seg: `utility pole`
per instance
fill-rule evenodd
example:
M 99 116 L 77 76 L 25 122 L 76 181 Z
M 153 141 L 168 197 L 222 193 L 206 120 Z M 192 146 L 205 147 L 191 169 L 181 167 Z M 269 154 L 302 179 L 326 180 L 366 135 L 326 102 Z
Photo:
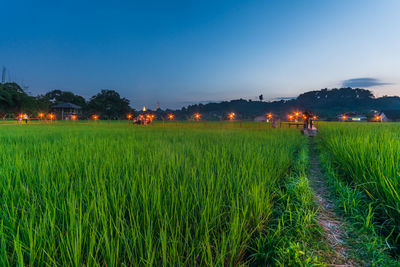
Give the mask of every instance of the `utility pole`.
M 5 83 L 6 77 L 6 69 L 3 65 L 2 72 L 2 83 Z

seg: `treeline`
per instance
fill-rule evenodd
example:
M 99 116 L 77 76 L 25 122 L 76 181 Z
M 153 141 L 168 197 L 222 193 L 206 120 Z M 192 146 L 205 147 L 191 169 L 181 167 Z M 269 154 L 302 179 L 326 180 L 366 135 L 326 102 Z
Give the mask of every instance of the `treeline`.
M 258 116 L 262 116 L 270 112 L 285 119 L 287 114 L 297 110 L 310 110 L 323 119 L 335 119 L 337 115 L 346 112 L 357 112 L 367 115 L 373 110 L 400 110 L 400 97 L 394 96 L 375 97 L 370 90 L 358 88 L 336 88 L 334 89 L 323 89 L 304 93 L 293 99 L 267 102 L 263 101 L 260 95 L 260 101 L 245 100 L 241 99 L 214 103 L 190 105 L 178 110 L 163 110 L 149 111 L 156 115 L 157 119 L 165 119 L 169 113 L 173 113 L 178 120 L 188 120 L 197 112 L 201 113 L 202 119 L 211 120 L 225 120 L 228 113 L 235 112 L 238 119 L 251 120 Z M 81 96 L 68 91 L 54 90 L 43 95 L 29 96 L 17 83 L 2 83 L 0 87 L 0 115 L 4 118 L 15 118 L 17 114 L 23 112 L 35 116 L 40 112 L 50 111 L 51 106 L 65 102 L 73 103 L 82 107 L 80 118 L 84 119 L 96 114 L 102 119 L 125 119 L 128 114 L 137 115 L 136 111 L 130 107 L 130 101 L 122 97 L 115 90 L 102 90 L 88 100 Z
M 367 115 L 374 114 L 370 111 L 395 110 L 400 110 L 400 97 L 394 96 L 375 97 L 370 90 L 355 88 L 336 88 L 334 89 L 324 89 L 304 93 L 293 99 L 268 102 L 247 100 L 243 99 L 229 101 L 225 101 L 218 103 L 200 104 L 192 105 L 183 108 L 176 113 L 181 117 L 189 116 L 196 112 L 202 113 L 203 118 L 210 120 L 218 120 L 225 119 L 228 112 L 235 112 L 240 119 L 252 119 L 257 116 L 262 116 L 270 112 L 283 118 L 286 118 L 287 114 L 297 110 L 308 110 L 312 111 L 322 119 L 333 120 L 340 114 L 346 112 L 355 112 Z
M 41 112 L 48 112 L 51 110 L 51 106 L 65 102 L 72 103 L 81 107 L 82 107 L 80 118 L 87 118 L 94 114 L 98 115 L 102 119 L 120 119 L 125 118 L 127 114 L 132 114 L 136 111 L 130 107 L 130 102 L 127 98 L 122 98 L 119 93 L 113 90 L 102 90 L 97 94 L 91 97 L 88 101 L 83 97 L 68 91 L 56 90 L 51 91 L 43 95 L 33 96 L 28 95 L 17 83 L 2 83 L 0 86 L 0 115 L 3 119 L 8 118 L 14 118 L 21 113 L 27 113 L 30 117 L 34 117 Z

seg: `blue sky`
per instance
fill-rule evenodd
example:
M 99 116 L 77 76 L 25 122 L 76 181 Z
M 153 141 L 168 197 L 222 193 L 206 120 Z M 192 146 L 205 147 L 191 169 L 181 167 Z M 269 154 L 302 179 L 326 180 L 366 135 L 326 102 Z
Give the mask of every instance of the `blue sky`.
M 239 1 L 76 1 L 45 1 L 11 0 L 2 2 L 0 45 L 0 65 L 8 68 L 11 79 L 29 86 L 28 91 L 35 95 L 54 89 L 69 90 L 89 98 L 101 89 L 115 89 L 123 96 L 131 100 L 132 106 L 137 108 L 145 105 L 154 108 L 158 100 L 163 108 L 173 108 L 202 101 L 217 101 L 241 98 L 254 99 L 261 93 L 267 99 L 296 96 L 301 92 L 345 85 L 362 86 L 372 89 L 378 95 L 400 95 L 400 1 L 394 0 L 373 1 L 369 0 Z

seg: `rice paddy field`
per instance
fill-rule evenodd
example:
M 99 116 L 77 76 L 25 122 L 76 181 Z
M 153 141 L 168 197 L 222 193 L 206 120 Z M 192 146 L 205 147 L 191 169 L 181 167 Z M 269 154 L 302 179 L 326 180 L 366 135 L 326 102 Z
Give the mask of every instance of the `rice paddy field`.
M 92 266 L 96 265 L 117 266 L 150 266 L 235 265 L 259 262 L 274 264 L 286 261 L 291 257 L 296 261 L 298 256 L 285 255 L 305 246 L 299 245 L 289 251 L 285 246 L 291 242 L 285 235 L 286 219 L 294 211 L 282 212 L 282 205 L 290 206 L 285 201 L 289 191 L 286 187 L 293 179 L 295 163 L 300 166 L 299 159 L 303 156 L 308 141 L 297 131 L 285 129 L 273 130 L 258 124 L 178 124 L 135 126 L 124 123 L 103 123 L 85 124 L 58 123 L 50 125 L 30 124 L 0 126 L 0 207 L 0 265 L 61 266 Z M 312 224 L 307 214 L 313 210 L 305 204 L 302 208 L 304 215 L 296 214 L 297 218 Z M 292 185 L 292 189 L 301 186 L 308 190 L 304 184 Z M 295 217 L 287 225 L 296 224 Z M 312 253 L 308 257 L 312 260 L 317 260 Z M 303 167 L 297 167 L 297 173 L 301 173 Z M 304 228 L 301 234 L 308 234 Z
M 0 126 L 0 266 L 7 266 L 254 266 L 323 266 L 330 263 L 331 249 L 326 243 L 316 217 L 317 211 L 312 190 L 309 184 L 309 140 L 296 129 L 273 129 L 262 123 L 203 122 L 193 123 L 156 123 L 152 125 L 140 126 L 123 123 L 57 123 L 50 124 L 33 123 L 18 125 L 10 123 Z M 366 225 L 373 230 L 366 235 L 377 236 L 377 243 L 390 246 L 383 251 L 395 259 L 398 255 L 400 215 L 400 124 L 382 124 L 320 123 L 317 140 L 321 159 L 340 187 L 332 190 L 332 198 L 336 199 L 346 217 L 358 217 L 352 221 L 355 226 Z M 363 257 L 376 257 L 376 246 Z M 371 261 L 383 265 L 380 257 Z M 357 192 L 357 198 L 348 192 Z
M 321 125 L 319 134 L 321 150 L 332 164 L 345 190 L 341 192 L 350 195 L 362 191 L 361 197 L 345 197 L 342 204 L 344 211 L 349 215 L 362 217 L 363 227 L 370 227 L 384 239 L 387 247 L 398 258 L 400 241 L 400 125 L 395 123 L 382 124 L 378 123 L 325 123 Z M 353 212 L 352 209 L 364 209 L 364 212 Z

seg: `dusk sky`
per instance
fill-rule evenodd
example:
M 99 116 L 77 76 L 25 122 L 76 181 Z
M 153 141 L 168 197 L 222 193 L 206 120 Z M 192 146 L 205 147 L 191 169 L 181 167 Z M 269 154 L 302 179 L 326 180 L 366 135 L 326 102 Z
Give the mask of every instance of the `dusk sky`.
M 31 1 L 11 0 L 2 2 L 0 45 L 0 65 L 8 69 L 10 79 L 29 86 L 28 92 L 35 95 L 54 89 L 68 90 L 88 98 L 103 89 L 113 89 L 130 100 L 133 107 L 139 108 L 144 105 L 154 108 L 158 100 L 162 108 L 175 108 L 202 101 L 218 101 L 242 98 L 255 100 L 260 93 L 267 99 L 296 96 L 305 91 L 344 86 L 371 88 L 376 95 L 400 95 L 400 0 L 370 0 L 240 1 L 77 1 Z

